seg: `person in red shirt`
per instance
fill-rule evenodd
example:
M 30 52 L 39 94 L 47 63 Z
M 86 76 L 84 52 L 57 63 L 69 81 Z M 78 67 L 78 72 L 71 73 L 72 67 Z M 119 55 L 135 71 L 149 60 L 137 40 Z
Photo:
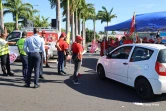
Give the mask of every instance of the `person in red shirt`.
M 147 37 L 144 37 L 142 43 L 149 43 Z
M 118 39 L 117 37 L 113 45 L 115 49 L 116 48 L 119 46 L 120 46 L 120 44 Z
M 104 41 L 98 41 L 98 42 L 100 45 L 100 56 L 104 56 L 103 49 L 104 49 L 102 45 L 102 42 Z
M 45 48 L 46 56 L 46 63 L 45 64 L 47 68 L 51 68 L 50 67 L 48 63 L 48 57 L 49 59 L 48 50 L 49 48 L 48 44 L 50 42 L 48 42 L 46 37 L 46 33 L 43 29 L 42 34 L 42 36 L 44 40 L 45 44 Z
M 66 65 L 67 56 L 69 55 L 69 44 L 67 42 L 67 37 L 63 40 L 65 41 L 67 45 L 67 50 L 63 53 L 65 53 L 64 60 L 64 67 L 67 68 Z
M 124 44 L 133 44 L 133 41 L 128 37 L 127 36 L 123 43 Z
M 65 53 L 66 53 L 68 49 L 68 44 L 63 40 L 66 38 L 66 34 L 64 32 L 62 33 L 61 34 L 60 38 L 57 42 L 56 47 L 58 51 L 58 74 L 65 75 L 68 73 L 64 72 L 64 59 Z
M 154 43 L 154 41 L 155 40 L 151 39 L 147 42 L 152 43 Z
M 82 63 L 82 59 L 83 55 L 82 52 L 83 54 L 83 48 L 82 44 L 83 38 L 80 36 L 76 36 L 76 41 L 72 50 L 73 51 L 73 55 L 72 58 L 74 62 L 74 67 L 73 82 L 75 84 L 80 84 L 80 82 L 78 80 L 78 73 Z

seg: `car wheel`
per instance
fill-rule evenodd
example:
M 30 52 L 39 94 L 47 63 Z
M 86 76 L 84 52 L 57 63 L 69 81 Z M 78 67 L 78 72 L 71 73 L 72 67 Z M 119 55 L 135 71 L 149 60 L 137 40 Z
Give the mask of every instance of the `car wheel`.
M 98 65 L 97 72 L 100 79 L 102 80 L 106 79 L 105 73 L 104 69 L 102 65 Z
M 143 99 L 151 99 L 154 95 L 152 88 L 148 80 L 144 78 L 139 78 L 141 79 L 137 79 L 135 84 L 135 88 L 138 95 L 140 97 Z

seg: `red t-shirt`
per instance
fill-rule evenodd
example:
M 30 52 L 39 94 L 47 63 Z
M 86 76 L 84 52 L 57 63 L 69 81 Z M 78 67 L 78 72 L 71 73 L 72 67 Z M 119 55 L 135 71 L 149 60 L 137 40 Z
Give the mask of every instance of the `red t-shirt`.
M 131 40 L 124 40 L 123 44 L 132 44 L 134 42 Z
M 71 48 L 72 48 L 73 53 L 76 53 L 76 48 L 75 48 L 77 43 L 75 42 L 73 43 Z
M 68 49 L 68 44 L 67 44 L 65 40 L 64 42 L 64 40 L 60 38 L 57 43 L 59 43 L 59 46 L 62 50 L 63 51 L 67 49 Z M 60 51 L 58 48 L 56 49 L 59 51 Z
M 74 53 L 78 54 L 79 52 L 83 52 L 83 46 L 81 44 L 77 43 L 75 45 L 75 52 Z

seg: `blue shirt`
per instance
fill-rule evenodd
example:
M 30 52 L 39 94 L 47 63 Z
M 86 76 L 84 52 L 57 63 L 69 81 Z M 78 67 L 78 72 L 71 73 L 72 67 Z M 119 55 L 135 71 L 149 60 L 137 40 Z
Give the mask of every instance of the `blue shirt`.
M 24 45 L 24 49 L 26 53 L 31 52 L 43 52 L 44 56 L 45 60 L 46 59 L 46 55 L 44 45 L 44 41 L 39 35 L 35 34 L 35 35 L 30 37 L 26 39 Z

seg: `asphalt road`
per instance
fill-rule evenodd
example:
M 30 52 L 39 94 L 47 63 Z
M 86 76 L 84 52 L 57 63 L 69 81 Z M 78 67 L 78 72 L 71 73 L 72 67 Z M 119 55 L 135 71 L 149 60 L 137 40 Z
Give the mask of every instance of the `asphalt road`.
M 94 70 L 99 56 L 96 54 L 85 54 L 85 56 L 80 73 L 82 74 L 80 81 L 83 83 L 80 85 L 73 85 L 70 77 L 73 73 L 73 65 L 68 63 L 68 69 L 65 69 L 69 76 L 62 76 L 57 74 L 57 65 L 55 60 L 50 60 L 51 68 L 44 68 L 44 74 L 45 80 L 40 80 L 41 87 L 37 89 L 31 88 L 24 88 L 23 86 L 24 84 L 22 80 L 21 71 L 21 63 L 17 62 L 11 66 L 16 75 L 13 77 L 3 77 L 0 74 L 0 111 L 166 111 L 166 95 L 156 96 L 153 100 L 147 101 L 141 100 L 136 94 L 135 90 L 132 88 L 108 79 L 109 80 L 102 81 L 100 80 Z

